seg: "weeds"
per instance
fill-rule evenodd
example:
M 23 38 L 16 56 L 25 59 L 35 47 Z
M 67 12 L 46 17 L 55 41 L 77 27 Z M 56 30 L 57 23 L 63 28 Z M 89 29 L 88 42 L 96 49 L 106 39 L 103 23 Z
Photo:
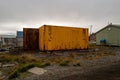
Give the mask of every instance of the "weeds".
M 0 62 L 4 63 L 13 62 L 24 63 L 38 61 L 31 55 L 27 55 L 29 54 L 25 55 L 26 54 L 20 55 L 15 55 L 7 54 L 3 54 L 1 55 L 0 56 Z
M 110 52 L 106 52 L 102 51 L 104 52 L 91 52 L 87 54 L 86 54 L 85 58 L 89 60 L 98 59 L 110 56 L 114 56 L 116 55 Z
M 18 77 L 20 74 L 25 72 L 29 69 L 33 67 L 44 67 L 49 66 L 52 64 L 49 62 L 45 62 L 47 61 L 43 62 L 39 60 L 41 59 L 35 59 L 32 55 L 28 54 L 17 55 L 5 54 L 1 54 L 0 57 L 0 62 L 4 63 L 2 64 L 7 63 L 16 63 L 17 62 L 18 63 L 9 73 L 8 79 L 10 80 L 11 79 Z
M 69 66 L 69 61 L 63 61 L 58 65 L 63 66 Z
M 18 66 L 16 67 L 11 71 L 13 72 L 9 75 L 8 79 L 10 79 L 17 78 L 20 74 L 25 72 L 31 68 L 36 67 L 45 67 L 50 65 L 50 63 L 43 63 L 45 64 L 41 63 L 43 64 L 35 62 L 33 63 L 29 63 L 16 65 Z
M 18 69 L 17 71 L 18 67 L 19 66 L 15 66 L 12 70 L 12 74 L 11 72 L 8 77 L 9 80 L 15 78 L 19 76 Z
M 74 66 L 81 66 L 81 64 L 79 63 L 75 64 L 72 65 Z

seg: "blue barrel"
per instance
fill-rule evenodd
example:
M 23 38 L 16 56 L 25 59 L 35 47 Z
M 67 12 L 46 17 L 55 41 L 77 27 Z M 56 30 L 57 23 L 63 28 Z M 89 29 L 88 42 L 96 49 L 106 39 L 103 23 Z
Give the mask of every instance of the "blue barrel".
M 100 44 L 106 44 L 106 39 L 101 39 L 100 42 Z

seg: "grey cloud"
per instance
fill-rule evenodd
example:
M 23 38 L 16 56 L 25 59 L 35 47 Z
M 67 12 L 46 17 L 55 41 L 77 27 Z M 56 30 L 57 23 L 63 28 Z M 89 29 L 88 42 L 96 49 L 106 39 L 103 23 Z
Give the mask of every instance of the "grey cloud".
M 96 31 L 102 27 L 101 25 L 105 25 L 109 20 L 113 21 L 115 23 L 119 23 L 120 15 L 119 17 L 120 12 L 119 7 L 120 0 L 0 0 L 0 24 L 4 24 L 3 23 L 10 25 L 7 23 L 15 23 L 15 25 L 11 26 L 9 26 L 10 30 L 15 30 L 16 28 L 16 23 L 26 24 L 35 25 L 33 24 L 38 24 L 46 22 L 45 24 L 50 21 L 54 22 L 58 22 L 62 24 L 62 23 L 66 23 L 72 25 L 70 24 L 75 24 L 75 26 L 80 25 L 90 25 L 99 26 L 95 28 L 94 31 Z M 6 29 L 8 28 L 3 28 L 0 26 L 1 29 Z M 18 25 L 19 27 L 19 24 Z

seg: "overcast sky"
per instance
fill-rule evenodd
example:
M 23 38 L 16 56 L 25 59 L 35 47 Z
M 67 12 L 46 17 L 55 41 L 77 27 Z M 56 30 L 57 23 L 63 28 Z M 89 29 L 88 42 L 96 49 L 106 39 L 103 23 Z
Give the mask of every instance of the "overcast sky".
M 120 0 L 0 0 L 0 34 L 8 34 L 6 33 L 15 34 L 16 32 L 16 30 L 22 30 L 24 26 L 25 27 L 29 27 L 38 28 L 43 25 L 45 24 L 54 25 L 70 26 L 81 27 L 85 27 L 90 28 L 90 25 L 93 25 L 92 30 L 92 32 L 95 32 L 106 26 L 109 23 L 107 22 L 111 22 L 114 24 L 120 24 Z

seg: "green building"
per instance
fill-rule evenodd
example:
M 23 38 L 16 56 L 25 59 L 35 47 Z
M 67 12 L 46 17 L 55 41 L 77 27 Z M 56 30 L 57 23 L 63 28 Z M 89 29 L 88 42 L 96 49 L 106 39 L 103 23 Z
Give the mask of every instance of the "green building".
M 96 33 L 96 44 L 99 45 L 109 45 L 113 46 L 111 45 L 116 46 L 120 46 L 120 25 L 114 25 L 110 24 L 108 25 L 102 29 L 97 32 Z

